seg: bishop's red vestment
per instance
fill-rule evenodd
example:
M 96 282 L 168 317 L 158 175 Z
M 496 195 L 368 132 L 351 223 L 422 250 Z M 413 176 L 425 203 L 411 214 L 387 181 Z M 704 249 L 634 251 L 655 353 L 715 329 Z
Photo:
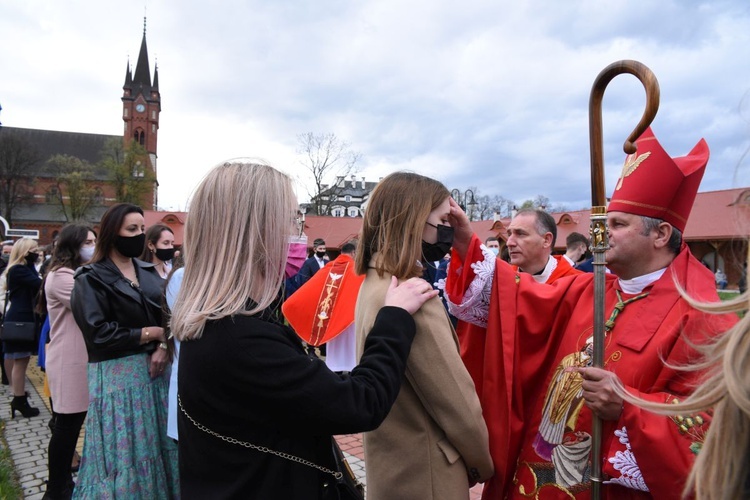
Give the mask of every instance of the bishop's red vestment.
M 519 273 L 489 252 L 483 254 L 478 239 L 474 235 L 464 264 L 454 250 L 446 288 L 453 315 L 488 328 L 486 332 L 472 332 L 461 339 L 463 359 L 474 377 L 490 436 L 490 447 L 497 474 L 485 486 L 483 498 L 588 498 L 590 483 L 591 413 L 582 400 L 580 375 L 564 368 L 588 365 L 593 325 L 593 273 L 561 278 L 550 285 L 535 283 L 530 275 Z M 645 290 L 649 294 L 625 306 L 605 340 L 605 368 L 616 373 L 629 391 L 645 399 L 664 403 L 688 395 L 696 381 L 696 374 L 671 368 L 696 360 L 698 355 L 688 342 L 701 343 L 730 327 L 737 318 L 704 314 L 690 307 L 677 291 L 675 280 L 694 298 L 700 301 L 718 301 L 712 274 L 684 247 L 659 279 Z M 679 498 L 703 435 L 705 414 L 682 419 L 660 416 L 626 403 L 618 421 L 604 421 L 602 445 L 602 468 L 607 481 L 602 489 L 604 498 Z M 607 275 L 605 315 L 609 315 L 622 295 L 616 276 Z

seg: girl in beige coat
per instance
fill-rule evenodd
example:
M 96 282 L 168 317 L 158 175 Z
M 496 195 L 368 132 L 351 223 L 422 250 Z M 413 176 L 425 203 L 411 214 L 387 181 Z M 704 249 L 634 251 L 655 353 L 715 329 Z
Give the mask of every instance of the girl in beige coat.
M 406 379 L 391 411 L 381 426 L 364 436 L 368 500 L 429 499 L 468 500 L 470 486 L 488 479 L 494 472 L 489 450 L 487 430 L 473 383 L 460 358 L 457 338 L 440 299 L 434 298 L 426 303 L 414 316 L 417 332 L 407 363 Z M 356 262 L 357 273 L 367 275 L 359 294 L 356 313 L 357 346 L 359 355 L 382 304 L 392 275 L 402 280 L 422 275 L 424 268 L 449 253 L 453 232 L 447 221 L 449 210 L 449 192 L 440 182 L 416 174 L 399 172 L 386 177 L 372 193 L 365 216 Z

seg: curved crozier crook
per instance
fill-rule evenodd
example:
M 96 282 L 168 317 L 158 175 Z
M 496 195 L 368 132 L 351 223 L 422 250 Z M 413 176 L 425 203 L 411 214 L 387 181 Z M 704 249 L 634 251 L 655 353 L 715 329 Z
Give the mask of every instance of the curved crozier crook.
M 658 81 L 652 71 L 642 63 L 632 60 L 621 60 L 611 64 L 601 71 L 595 80 L 590 94 L 589 109 L 592 197 L 592 206 L 604 206 L 606 202 L 604 174 L 602 124 L 602 102 L 605 89 L 611 80 L 619 74 L 628 73 L 637 77 L 645 87 L 647 103 L 642 118 L 624 143 L 623 149 L 626 154 L 633 154 L 636 150 L 635 142 L 651 123 L 656 115 L 659 105 L 660 93 Z

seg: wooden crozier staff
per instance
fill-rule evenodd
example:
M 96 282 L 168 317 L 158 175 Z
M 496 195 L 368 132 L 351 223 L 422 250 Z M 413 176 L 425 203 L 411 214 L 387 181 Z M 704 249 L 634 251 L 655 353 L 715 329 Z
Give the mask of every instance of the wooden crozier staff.
M 658 110 L 660 93 L 658 83 L 652 71 L 640 62 L 629 60 L 622 60 L 609 65 L 598 75 L 592 87 L 589 105 L 589 115 L 591 166 L 592 208 L 590 230 L 592 241 L 594 276 L 594 317 L 593 366 L 601 368 L 604 360 L 605 286 L 605 252 L 609 247 L 606 208 L 602 129 L 602 101 L 605 88 L 614 77 L 623 73 L 628 73 L 636 76 L 646 88 L 646 108 L 640 121 L 624 143 L 623 149 L 626 154 L 636 153 L 635 141 L 652 122 Z M 592 425 L 592 454 L 591 463 L 592 499 L 597 500 L 601 497 L 602 473 L 601 452 L 602 420 L 594 414 Z

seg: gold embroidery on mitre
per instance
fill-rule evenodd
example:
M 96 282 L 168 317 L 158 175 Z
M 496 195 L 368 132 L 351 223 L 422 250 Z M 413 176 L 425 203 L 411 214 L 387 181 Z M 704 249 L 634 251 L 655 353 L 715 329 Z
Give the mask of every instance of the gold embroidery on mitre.
M 644 161 L 651 155 L 650 151 L 637 156 L 632 162 L 631 159 L 634 155 L 628 155 L 622 170 L 622 172 L 617 185 L 615 191 L 619 190 L 622 186 L 624 178 L 630 176 L 640 165 Z

